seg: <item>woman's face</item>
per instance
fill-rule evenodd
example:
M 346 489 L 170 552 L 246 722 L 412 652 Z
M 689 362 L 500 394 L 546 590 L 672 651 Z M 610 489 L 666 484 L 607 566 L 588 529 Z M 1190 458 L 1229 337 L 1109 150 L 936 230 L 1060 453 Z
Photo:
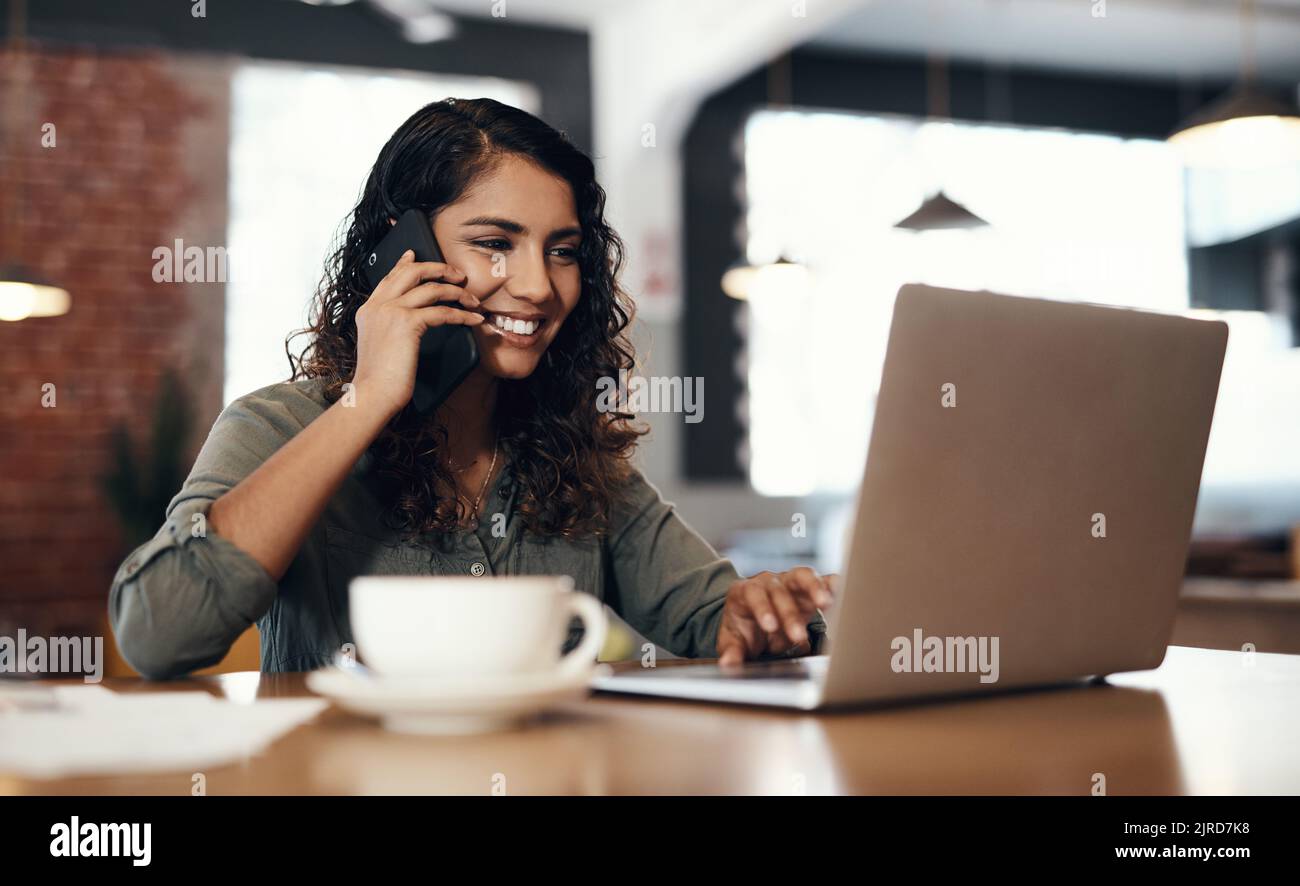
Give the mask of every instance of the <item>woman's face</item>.
M 498 378 L 521 379 L 531 374 L 581 296 L 581 275 L 577 255 L 581 234 L 572 191 L 567 182 L 517 154 L 504 156 L 494 168 L 474 182 L 463 198 L 439 212 L 434 221 L 434 235 L 447 261 L 467 274 L 466 289 L 480 300 L 486 321 L 473 329 L 480 355 L 480 370 Z

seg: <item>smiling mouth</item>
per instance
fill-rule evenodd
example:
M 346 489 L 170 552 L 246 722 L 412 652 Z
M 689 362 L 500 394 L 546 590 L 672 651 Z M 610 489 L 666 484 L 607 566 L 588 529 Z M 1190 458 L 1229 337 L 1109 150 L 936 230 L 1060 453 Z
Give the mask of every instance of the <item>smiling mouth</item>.
M 485 312 L 485 321 L 481 327 L 513 344 L 520 345 L 529 345 L 541 339 L 538 334 L 547 322 L 546 318 L 525 319 L 515 318 L 489 312 Z

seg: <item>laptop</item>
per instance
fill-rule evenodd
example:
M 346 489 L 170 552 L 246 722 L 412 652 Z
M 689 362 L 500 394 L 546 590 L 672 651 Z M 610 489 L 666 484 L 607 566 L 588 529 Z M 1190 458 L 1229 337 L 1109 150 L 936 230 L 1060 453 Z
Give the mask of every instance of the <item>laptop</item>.
M 593 687 L 602 691 L 810 710 L 1053 685 L 1160 665 L 1172 632 L 1227 339 L 1227 324 L 1136 310 L 907 285 L 897 295 L 871 436 L 837 601 L 827 615 L 826 655 L 722 667 L 704 662 L 625 670 L 596 678 Z

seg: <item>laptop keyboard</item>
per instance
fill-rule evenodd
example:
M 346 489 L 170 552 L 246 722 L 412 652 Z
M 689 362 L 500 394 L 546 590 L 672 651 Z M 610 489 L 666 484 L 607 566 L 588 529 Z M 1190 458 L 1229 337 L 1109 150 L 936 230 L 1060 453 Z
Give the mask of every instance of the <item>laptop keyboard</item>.
M 818 678 L 824 675 L 828 659 L 824 655 L 804 658 L 754 662 L 748 662 L 740 666 L 723 668 L 713 664 L 695 664 L 625 672 L 619 676 L 635 675 L 691 679 L 763 680 L 802 680 Z

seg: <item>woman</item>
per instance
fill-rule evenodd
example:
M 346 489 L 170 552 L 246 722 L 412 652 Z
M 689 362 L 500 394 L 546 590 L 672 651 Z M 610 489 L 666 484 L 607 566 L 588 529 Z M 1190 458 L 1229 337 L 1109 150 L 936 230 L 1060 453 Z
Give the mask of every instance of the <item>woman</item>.
M 634 367 L 626 333 L 632 307 L 616 282 L 623 246 L 603 217 L 605 199 L 589 158 L 538 118 L 491 99 L 434 102 L 409 118 L 382 149 L 319 290 L 305 352 L 291 360 L 293 379 L 239 398 L 220 415 L 157 536 L 127 557 L 111 587 L 109 616 L 125 659 L 147 677 L 166 678 L 216 663 L 251 623 L 259 624 L 264 671 L 309 670 L 326 664 L 350 640 L 347 582 L 358 574 L 569 574 L 654 642 L 678 654 L 733 662 L 766 654 L 798 654 L 809 650 L 808 626 L 831 600 L 830 582 L 808 569 L 744 579 L 691 530 L 628 460 L 642 431 L 625 415 L 597 410 L 598 381 Z M 443 324 L 469 325 L 480 350 L 480 364 L 429 419 L 408 407 L 423 330 Z M 371 293 L 361 281 L 362 263 L 400 213 L 414 206 L 428 215 L 446 263 L 418 263 L 408 253 Z

